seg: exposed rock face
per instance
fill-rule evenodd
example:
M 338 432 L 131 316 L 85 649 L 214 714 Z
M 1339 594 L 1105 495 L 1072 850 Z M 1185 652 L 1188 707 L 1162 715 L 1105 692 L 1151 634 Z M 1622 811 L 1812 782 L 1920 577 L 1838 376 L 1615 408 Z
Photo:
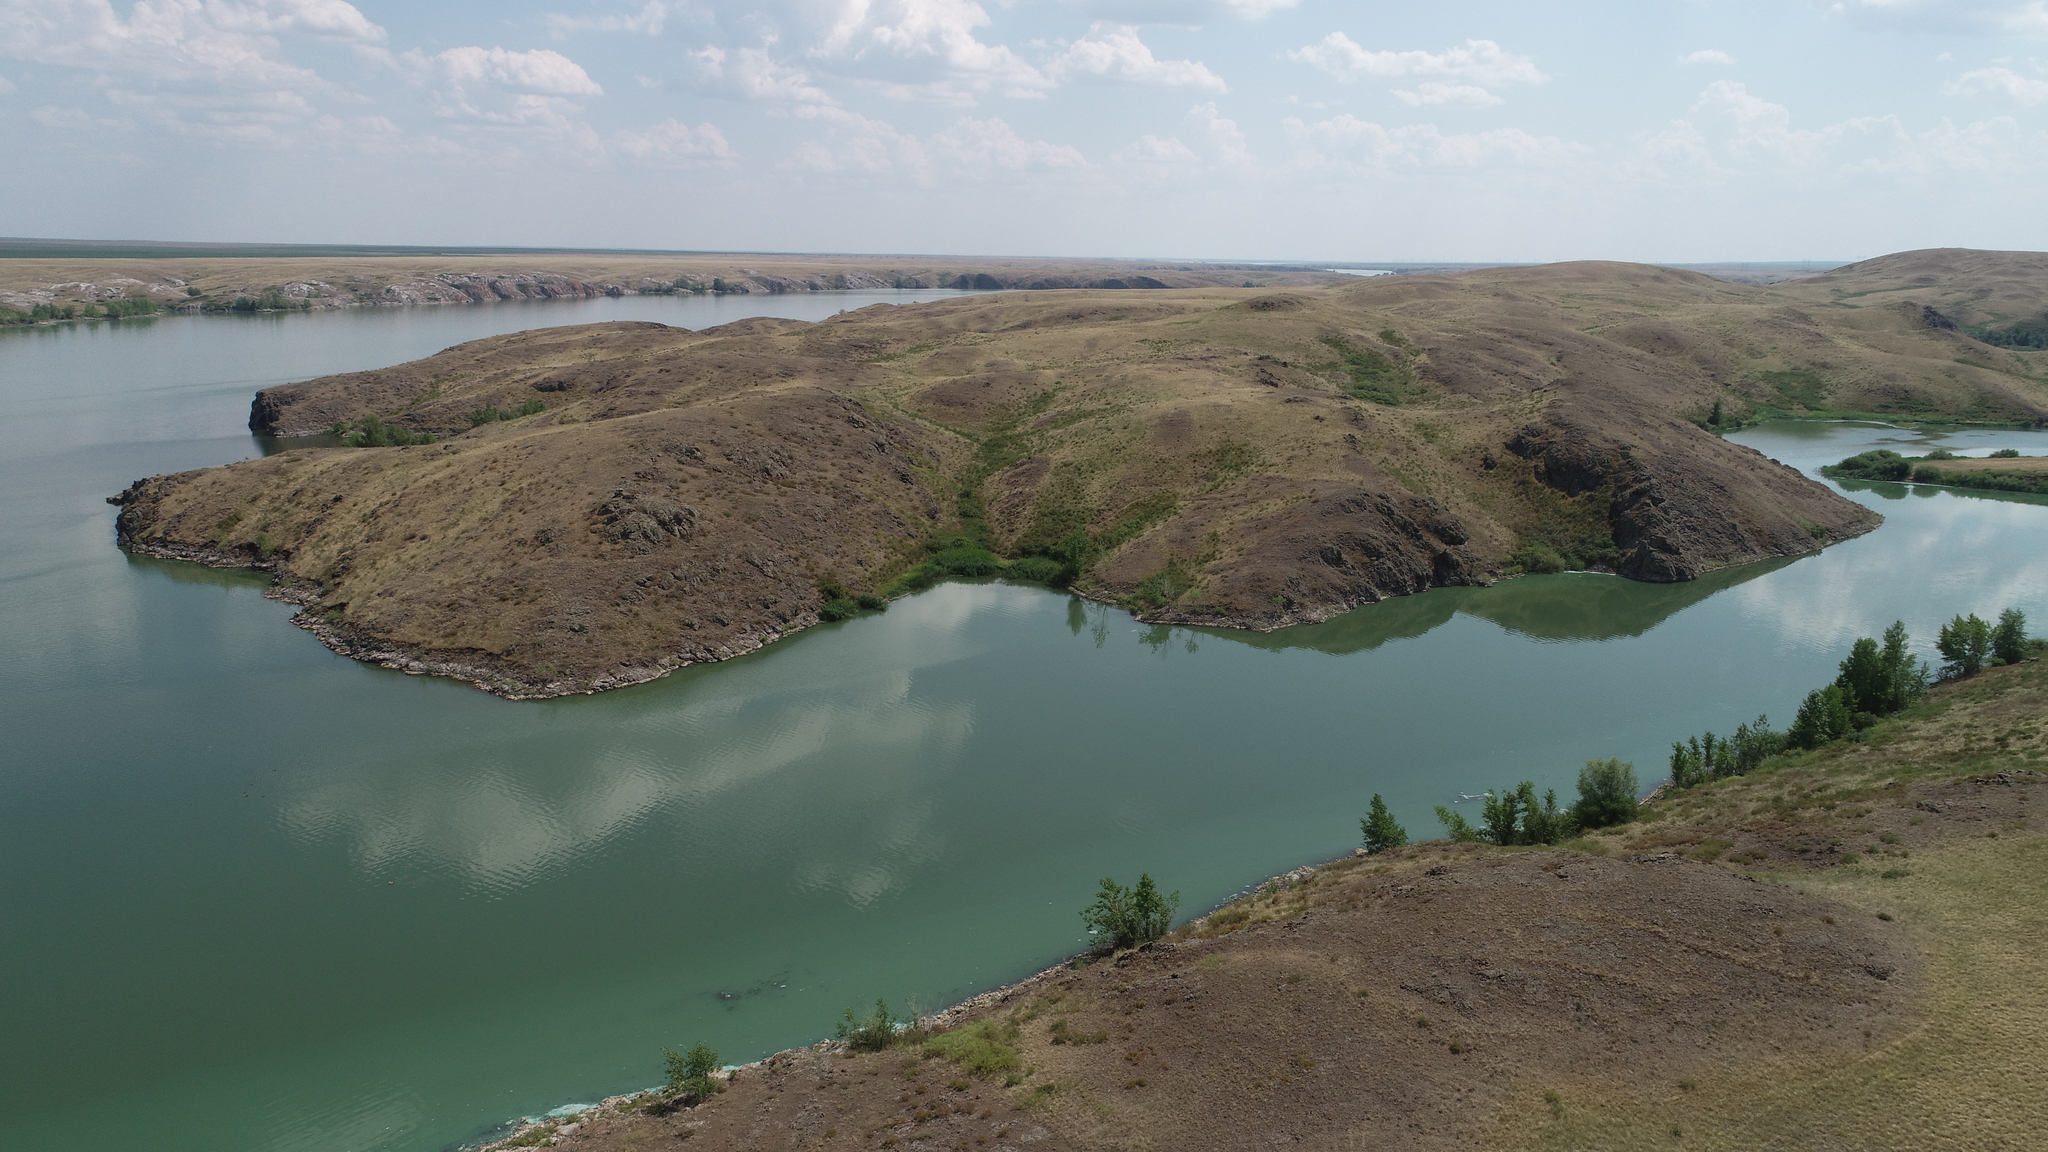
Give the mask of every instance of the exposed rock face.
M 141 482 L 120 497 L 122 543 L 141 552 L 274 570 L 282 592 L 308 606 L 300 621 L 340 651 L 410 670 L 462 676 L 514 697 L 599 689 L 749 650 L 817 620 L 827 586 L 873 592 L 953 534 L 970 532 L 1001 553 L 1081 558 L 1080 592 L 1129 605 L 1148 619 L 1272 629 L 1429 588 L 1485 583 L 1515 572 L 1533 545 L 1643 581 L 1683 581 L 1731 565 L 1800 554 L 1873 528 L 1874 513 L 1695 424 L 1717 402 L 1737 413 L 1778 393 L 1746 342 L 1759 329 L 1779 346 L 1811 346 L 1911 394 L 1999 395 L 1998 404 L 2048 415 L 2041 385 L 1957 365 L 1948 343 L 1968 338 L 1887 304 L 1834 331 L 1786 294 L 1828 291 L 1827 277 L 1761 289 L 1635 265 L 1571 265 L 1290 289 L 1009 294 L 848 313 L 819 324 L 758 318 L 699 333 L 642 322 L 545 329 L 461 345 L 419 362 L 264 390 L 252 404 L 251 427 L 290 436 L 369 416 L 446 438 L 435 446 L 311 450 Z M 470 412 L 536 404 L 540 414 L 470 427 Z M 1802 388 L 1816 369 L 1785 369 Z

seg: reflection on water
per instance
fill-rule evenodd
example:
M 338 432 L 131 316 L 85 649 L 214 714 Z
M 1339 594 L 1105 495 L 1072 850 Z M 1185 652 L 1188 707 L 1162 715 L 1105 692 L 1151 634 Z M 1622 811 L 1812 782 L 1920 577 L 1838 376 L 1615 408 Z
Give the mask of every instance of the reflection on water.
M 1696 580 L 1671 584 L 1649 584 L 1599 574 L 1577 573 L 1521 577 L 1490 587 L 1446 588 L 1389 600 L 1318 623 L 1267 633 L 1204 629 L 1206 633 L 1264 649 L 1308 648 L 1336 655 L 1375 650 L 1391 640 L 1419 637 L 1449 621 L 1457 613 L 1489 620 L 1512 632 L 1543 641 L 1601 640 L 1643 635 L 1674 614 L 1717 593 L 1777 571 L 1795 560 L 1787 558 L 1716 571 Z

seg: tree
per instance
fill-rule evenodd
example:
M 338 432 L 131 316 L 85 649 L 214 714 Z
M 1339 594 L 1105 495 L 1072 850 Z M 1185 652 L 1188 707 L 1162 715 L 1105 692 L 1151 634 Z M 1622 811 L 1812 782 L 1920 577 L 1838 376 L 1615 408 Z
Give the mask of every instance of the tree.
M 1555 789 L 1547 789 L 1539 807 L 1532 782 L 1524 781 L 1517 789 L 1523 812 L 1522 828 L 1516 843 L 1527 845 L 1559 843 L 1572 837 L 1576 833 L 1577 825 L 1570 810 L 1558 808 Z
M 1787 734 L 1787 743 L 1794 748 L 1815 748 L 1846 735 L 1853 728 L 1853 717 L 1846 692 L 1837 684 L 1809 693 L 1801 705 L 1792 727 Z
M 1982 670 L 1991 652 L 1992 640 L 1990 626 L 1975 614 L 1966 617 L 1959 614 L 1941 628 L 1936 646 L 1944 660 L 1943 674 L 1958 678 L 1973 675 Z
M 1577 784 L 1579 799 L 1571 810 L 1578 827 L 1591 829 L 1632 822 L 1637 814 L 1638 781 L 1632 763 L 1613 758 L 1602 760 L 1588 760 L 1579 774 Z
M 1437 819 L 1444 825 L 1448 838 L 1455 842 L 1462 843 L 1478 842 L 1482 835 L 1460 814 L 1445 806 L 1439 805 L 1434 808 Z
M 663 1049 L 669 1086 L 672 1090 L 693 1092 L 699 1096 L 710 1096 L 715 1088 L 711 1076 L 719 1066 L 719 1055 L 700 1040 L 686 1053 L 678 1053 L 672 1050 Z
M 837 1030 L 838 1038 L 846 1043 L 851 1050 L 859 1052 L 883 1051 L 895 1043 L 902 1028 L 909 1021 L 896 1017 L 883 999 L 878 997 L 874 1009 L 865 1020 L 859 1019 L 851 1008 L 845 1010 L 844 1017 Z
M 1848 694 L 1852 711 L 1870 712 L 1874 715 L 1885 713 L 1889 690 L 1883 657 L 1876 641 L 1866 636 L 1856 640 L 1849 655 L 1839 665 L 1839 676 L 1835 683 Z
M 1096 937 L 1096 947 L 1117 950 L 1135 947 L 1158 939 L 1168 931 L 1180 900 L 1180 892 L 1163 897 L 1149 873 L 1143 873 L 1134 888 L 1126 889 L 1108 877 L 1102 878 L 1095 902 L 1081 912 L 1084 922 Z
M 1907 647 L 1908 636 L 1902 621 L 1896 621 L 1884 633 L 1880 658 L 1886 675 L 1887 695 L 1882 709 L 1872 710 L 1883 716 L 1903 709 L 1925 692 L 1928 673 L 1924 663 L 1910 653 Z
M 1370 801 L 1369 814 L 1360 821 L 1364 845 L 1369 854 L 1375 854 L 1405 845 L 1408 841 L 1408 836 L 1404 828 L 1395 821 L 1393 815 L 1380 794 L 1375 793 Z
M 1522 796 L 1519 790 L 1497 789 L 1488 793 L 1483 807 L 1481 836 L 1490 843 L 1503 846 L 1516 844 L 1522 810 Z M 1533 798 L 1533 785 L 1530 789 Z
M 2017 664 L 2026 658 L 2026 624 L 2024 614 L 2016 608 L 2007 608 L 2001 615 L 1991 635 L 1992 654 L 2004 664 Z

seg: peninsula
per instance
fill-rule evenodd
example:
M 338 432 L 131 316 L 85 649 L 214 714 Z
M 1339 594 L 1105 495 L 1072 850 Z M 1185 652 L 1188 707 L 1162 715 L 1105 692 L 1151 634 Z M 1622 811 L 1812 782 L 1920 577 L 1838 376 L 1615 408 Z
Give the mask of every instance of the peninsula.
M 1811 550 L 1873 528 L 1878 517 L 1828 488 L 1716 434 L 1764 414 L 1851 414 L 2037 424 L 2048 418 L 2048 351 L 1998 344 L 2002 330 L 2048 311 L 2048 256 L 1949 250 L 1900 254 L 1766 287 L 1639 265 L 1583 263 L 1270 288 L 1018 292 L 854 311 L 817 324 L 759 318 L 700 332 L 641 322 L 553 328 L 476 341 L 411 364 L 267 389 L 254 398 L 251 428 L 278 437 L 346 434 L 245 463 L 141 480 L 117 497 L 122 545 L 145 554 L 269 570 L 305 625 L 339 652 L 408 671 L 456 676 L 508 697 L 550 696 L 640 683 L 688 663 L 722 659 L 947 575 L 1029 578 L 1125 605 L 1147 620 L 1267 629 L 1324 618 L 1390 596 L 1571 567 L 1660 582 Z

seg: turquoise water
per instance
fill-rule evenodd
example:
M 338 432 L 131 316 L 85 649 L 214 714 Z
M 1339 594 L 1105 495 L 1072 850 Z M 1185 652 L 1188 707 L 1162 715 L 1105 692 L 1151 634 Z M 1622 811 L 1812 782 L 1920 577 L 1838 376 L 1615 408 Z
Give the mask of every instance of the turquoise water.
M 1881 530 L 1810 557 L 1663 587 L 1574 574 L 1413 596 L 1271 636 L 1139 625 L 1124 614 L 1039 590 L 992 584 L 947 584 L 874 616 L 815 629 L 748 658 L 602 696 L 520 704 L 335 658 L 262 596 L 258 578 L 122 556 L 104 498 L 140 475 L 237 459 L 263 449 L 240 429 L 257 385 L 411 358 L 493 330 L 628 316 L 707 326 L 707 302 L 816 317 L 866 299 L 782 297 L 747 301 L 646 300 L 264 318 L 190 318 L 0 335 L 0 482 L 0 916 L 0 1146 L 11 1149 L 435 1150 L 488 1134 L 499 1121 L 655 1082 L 661 1048 L 706 1040 L 735 1062 L 828 1034 L 841 1009 L 884 995 L 928 1008 L 1024 974 L 1081 946 L 1079 909 L 1099 876 L 1151 871 L 1196 911 L 1284 868 L 1347 850 L 1369 795 L 1383 792 L 1414 834 L 1434 833 L 1431 805 L 1524 777 L 1566 790 L 1584 758 L 1619 754 L 1654 780 L 1672 738 L 1769 712 L 1782 723 L 1854 638 L 1902 617 L 1923 643 L 1950 613 L 2018 606 L 2048 623 L 2048 503 L 1883 485 L 1851 493 L 1890 517 Z M 2048 435 L 1968 432 L 1937 439 L 1865 425 L 1776 425 L 1736 437 L 1803 470 L 1873 446 L 2048 452 Z

